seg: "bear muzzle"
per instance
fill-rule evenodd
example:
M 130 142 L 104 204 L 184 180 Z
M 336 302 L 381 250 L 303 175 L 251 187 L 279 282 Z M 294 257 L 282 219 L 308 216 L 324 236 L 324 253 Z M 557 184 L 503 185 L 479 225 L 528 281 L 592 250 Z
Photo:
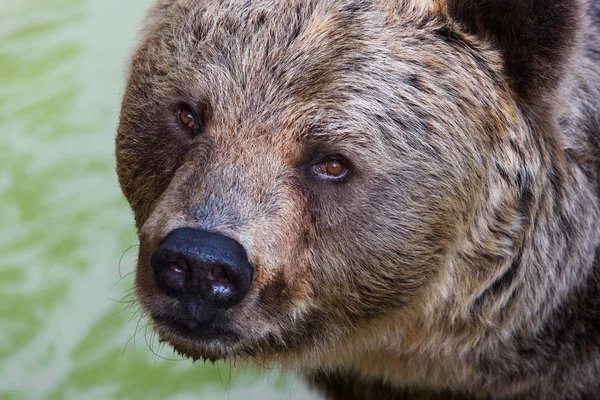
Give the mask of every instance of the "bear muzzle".
M 190 228 L 177 228 L 165 236 L 151 256 L 151 266 L 158 289 L 166 295 L 177 300 L 180 306 L 168 315 L 154 315 L 155 321 L 187 337 L 203 338 L 207 339 L 215 334 L 220 336 L 219 322 L 216 317 L 220 312 L 231 308 L 241 302 L 249 291 L 253 280 L 254 270 L 248 259 L 245 249 L 239 242 L 221 234 Z

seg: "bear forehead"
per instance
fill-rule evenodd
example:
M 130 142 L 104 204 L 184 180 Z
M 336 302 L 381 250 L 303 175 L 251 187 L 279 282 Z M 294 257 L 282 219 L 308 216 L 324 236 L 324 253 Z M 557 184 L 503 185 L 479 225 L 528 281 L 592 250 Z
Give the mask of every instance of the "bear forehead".
M 439 31 L 444 22 L 430 2 L 422 1 L 389 2 L 384 0 L 366 1 L 320 0 L 310 1 L 182 1 L 164 3 L 164 9 L 158 8 L 146 23 L 144 40 L 132 59 L 131 90 L 153 99 L 155 105 L 178 102 L 194 105 L 210 104 L 212 123 L 221 132 L 242 132 L 241 136 L 261 136 L 265 133 L 276 133 L 279 140 L 285 132 L 294 142 L 299 134 L 303 138 L 331 139 L 373 141 L 377 135 L 366 135 L 366 130 L 396 125 L 406 131 L 425 126 L 430 130 L 434 129 L 428 121 L 440 125 L 444 115 L 460 102 L 477 101 L 471 90 L 456 91 L 464 86 L 464 76 L 478 82 L 472 87 L 489 85 L 491 81 L 483 70 L 484 61 L 476 62 L 464 46 L 456 46 L 440 38 Z
M 197 91 L 206 90 L 212 101 L 218 101 L 223 95 L 234 96 L 239 92 L 250 93 L 255 104 L 264 100 L 283 105 L 286 98 L 295 98 L 305 105 L 330 101 L 334 94 L 336 103 L 358 86 L 364 92 L 369 90 L 368 80 L 383 75 L 382 64 L 391 64 L 390 52 L 396 53 L 402 38 L 393 36 L 399 32 L 383 32 L 390 29 L 390 12 L 398 13 L 383 2 L 377 3 L 331 0 L 303 1 L 206 1 L 200 2 L 184 0 L 167 4 L 150 23 L 149 32 L 132 63 L 133 68 L 157 76 L 158 89 L 168 84 L 182 88 L 191 87 Z M 419 30 L 409 23 L 405 23 L 403 38 L 427 37 L 424 30 Z M 425 41 L 429 47 L 441 44 L 432 40 Z
M 228 0 L 182 0 L 176 1 L 164 0 L 158 2 L 146 23 L 157 23 L 172 30 L 181 27 L 185 29 L 199 29 L 199 38 L 216 37 L 221 40 L 240 34 L 246 40 L 256 36 L 262 39 L 265 35 L 284 40 L 290 36 L 295 37 L 299 34 L 298 30 L 302 29 L 314 34 L 339 32 L 346 28 L 351 28 L 355 19 L 362 19 L 368 25 L 377 25 L 377 19 L 384 16 L 387 21 L 395 20 L 400 15 L 404 21 L 409 22 L 411 13 L 413 17 L 433 16 L 442 12 L 443 5 L 441 0 L 265 0 L 252 1 Z

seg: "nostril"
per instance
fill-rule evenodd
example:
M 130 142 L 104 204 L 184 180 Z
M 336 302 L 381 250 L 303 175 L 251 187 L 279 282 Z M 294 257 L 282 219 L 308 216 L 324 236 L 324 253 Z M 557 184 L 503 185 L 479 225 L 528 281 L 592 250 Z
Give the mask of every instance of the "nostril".
M 153 268 L 156 281 L 165 293 L 172 296 L 179 296 L 185 289 L 186 281 L 189 281 L 191 270 L 189 262 L 179 257 L 173 258 L 169 255 L 162 257 L 160 253 L 153 257 Z
M 226 284 L 230 283 L 230 280 L 227 275 L 223 267 L 217 266 L 209 270 L 208 274 L 207 275 L 207 279 L 212 282 L 218 283 L 222 283 Z
M 207 279 L 210 283 L 210 292 L 214 295 L 222 297 L 226 297 L 231 296 L 235 289 L 235 285 L 231 281 L 225 269 L 221 266 L 217 266 L 210 269 L 207 275 Z
M 189 266 L 185 260 L 178 258 L 168 266 L 174 272 L 180 274 L 185 274 L 189 273 L 190 269 Z

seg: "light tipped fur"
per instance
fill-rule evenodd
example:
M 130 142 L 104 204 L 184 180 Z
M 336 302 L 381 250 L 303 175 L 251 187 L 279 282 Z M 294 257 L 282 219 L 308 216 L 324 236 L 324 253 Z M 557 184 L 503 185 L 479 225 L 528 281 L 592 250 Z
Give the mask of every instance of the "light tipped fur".
M 135 288 L 139 304 L 150 315 L 165 315 L 181 305 L 158 290 L 148 261 L 160 240 L 176 227 L 195 227 L 231 236 L 243 245 L 256 271 L 252 290 L 241 303 L 220 317 L 241 339 L 235 342 L 190 340 L 156 322 L 156 329 L 177 351 L 193 359 L 245 358 L 300 371 L 330 399 L 600 399 L 600 1 L 575 0 L 526 1 L 410 0 L 261 0 L 255 1 L 173 0 L 157 2 L 146 20 L 131 66 L 117 137 L 117 171 L 123 192 L 133 209 L 141 241 Z M 342 155 L 352 162 L 351 175 L 343 182 L 322 181 L 310 175 L 310 167 L 327 155 Z M 182 104 L 201 115 L 202 131 L 193 137 L 180 129 L 174 117 Z

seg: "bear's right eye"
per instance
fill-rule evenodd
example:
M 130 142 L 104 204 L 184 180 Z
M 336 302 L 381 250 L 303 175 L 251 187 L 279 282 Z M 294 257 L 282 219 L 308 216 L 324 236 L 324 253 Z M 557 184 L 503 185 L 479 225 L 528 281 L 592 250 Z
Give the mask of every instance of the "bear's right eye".
M 199 126 L 194 115 L 189 109 L 180 109 L 177 113 L 178 122 L 184 126 L 190 129 L 195 129 Z
M 346 177 L 350 172 L 347 161 L 341 156 L 337 156 L 332 158 L 322 161 L 317 164 L 315 164 L 312 168 L 317 177 L 324 179 L 336 180 L 340 180 Z

